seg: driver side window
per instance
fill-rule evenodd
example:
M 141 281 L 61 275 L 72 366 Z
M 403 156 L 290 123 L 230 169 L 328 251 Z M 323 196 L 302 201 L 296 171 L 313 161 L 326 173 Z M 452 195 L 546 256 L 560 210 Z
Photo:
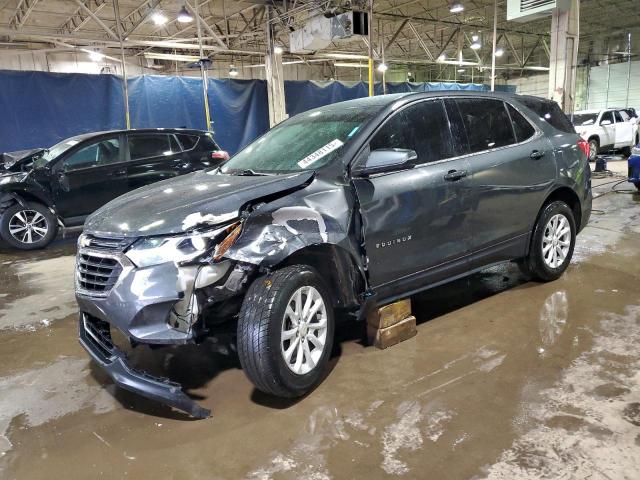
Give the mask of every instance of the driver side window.
M 414 150 L 417 154 L 419 164 L 450 158 L 455 156 L 447 117 L 441 100 L 432 100 L 417 103 L 402 110 L 391 117 L 374 136 L 370 143 L 370 150 L 397 148 Z
M 614 122 L 613 116 L 611 111 L 609 111 L 602 114 L 601 123 L 604 121 L 609 121 L 612 125 Z
M 119 139 L 113 138 L 89 145 L 75 152 L 71 156 L 64 160 L 63 169 L 66 172 L 92 167 L 101 166 L 119 161 Z

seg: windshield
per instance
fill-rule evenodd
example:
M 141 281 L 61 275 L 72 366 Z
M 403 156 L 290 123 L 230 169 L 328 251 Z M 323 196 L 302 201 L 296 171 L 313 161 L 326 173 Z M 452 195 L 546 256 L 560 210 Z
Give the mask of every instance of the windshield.
M 574 126 L 593 125 L 597 119 L 598 113 L 591 113 L 587 114 L 575 114 L 573 117 L 573 122 Z
M 81 141 L 77 137 L 73 137 L 64 140 L 44 151 L 42 155 L 34 161 L 34 166 L 38 168 L 43 166 L 56 158 L 72 147 Z
M 224 173 L 266 174 L 273 173 L 289 173 L 307 170 L 315 170 L 329 163 L 339 156 L 343 146 L 352 139 L 364 123 L 380 111 L 382 105 L 341 106 L 343 107 L 330 106 L 299 114 L 277 126 L 242 150 L 223 165 L 220 171 Z

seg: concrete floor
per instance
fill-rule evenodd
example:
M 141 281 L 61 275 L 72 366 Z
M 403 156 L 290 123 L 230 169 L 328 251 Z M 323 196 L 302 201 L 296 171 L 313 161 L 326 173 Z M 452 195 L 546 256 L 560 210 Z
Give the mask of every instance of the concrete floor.
M 115 389 L 100 371 L 92 366 L 76 339 L 76 309 L 71 286 L 76 238 L 60 239 L 49 249 L 31 254 L 0 249 L 0 477 L 24 479 L 85 478 L 330 479 L 403 477 L 445 479 L 493 478 L 506 480 L 540 478 L 640 479 L 640 195 L 607 193 L 613 183 L 597 187 L 592 221 L 579 238 L 572 265 L 561 279 L 550 284 L 526 283 L 512 265 L 495 268 L 413 298 L 419 324 L 417 337 L 382 352 L 360 344 L 361 327 L 347 323 L 340 333 L 330 375 L 313 393 L 296 402 L 277 401 L 256 392 L 239 368 L 237 359 L 224 340 L 178 351 L 158 351 L 142 359 L 188 383 L 204 405 L 213 409 L 214 418 L 196 422 L 154 403 Z M 593 181 L 595 185 L 613 181 L 613 177 Z

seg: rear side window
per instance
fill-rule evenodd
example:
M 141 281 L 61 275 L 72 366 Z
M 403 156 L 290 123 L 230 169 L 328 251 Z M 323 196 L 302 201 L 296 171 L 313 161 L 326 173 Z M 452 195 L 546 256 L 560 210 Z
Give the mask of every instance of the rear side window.
M 170 135 L 164 134 L 138 134 L 128 136 L 129 151 L 131 160 L 171 155 L 172 154 L 180 151 L 178 146 L 175 141 L 171 142 Z
M 458 107 L 467 135 L 469 146 L 469 153 L 473 153 L 506 146 L 516 143 L 511 121 L 504 104 L 501 100 L 483 99 L 456 99 L 455 102 Z
M 176 135 L 182 146 L 184 150 L 190 150 L 194 148 L 198 142 L 198 136 L 194 135 L 180 134 Z
M 527 119 L 510 104 L 506 104 L 507 106 L 515 134 L 517 142 L 522 142 L 532 137 L 535 133 L 535 129 Z
M 616 123 L 623 123 L 624 121 L 623 117 L 622 117 L 620 112 L 615 110 L 614 115 Z
M 607 111 L 602 114 L 602 117 L 600 121 L 601 123 L 604 121 L 609 121 L 612 125 L 614 122 L 613 115 L 611 111 Z
M 392 116 L 375 135 L 370 144 L 370 150 L 395 148 L 415 150 L 420 164 L 449 158 L 454 156 L 450 130 L 442 101 L 436 100 L 417 103 L 406 108 Z
M 569 119 L 560 108 L 558 104 L 552 101 L 523 97 L 519 97 L 518 101 L 537 114 L 541 120 L 545 121 L 558 130 L 568 133 L 575 133 L 575 130 Z

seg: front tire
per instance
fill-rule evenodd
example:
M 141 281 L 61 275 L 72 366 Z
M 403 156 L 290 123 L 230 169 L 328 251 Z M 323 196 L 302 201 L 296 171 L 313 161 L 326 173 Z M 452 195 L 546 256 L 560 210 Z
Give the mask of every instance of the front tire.
M 334 331 L 334 314 L 329 293 L 316 271 L 304 264 L 286 267 L 256 279 L 249 288 L 243 302 L 238 319 L 238 353 L 244 372 L 256 387 L 264 393 L 282 397 L 298 397 L 304 395 L 319 383 L 323 376 L 332 350 Z
M 535 280 L 546 282 L 558 279 L 569 265 L 575 246 L 577 231 L 574 216 L 572 210 L 564 201 L 554 201 L 544 206 L 534 228 L 528 256 L 520 261 L 519 265 L 523 273 Z
M 44 248 L 55 238 L 57 231 L 57 220 L 55 216 L 45 205 L 35 202 L 28 202 L 23 206 L 17 203 L 11 206 L 4 211 L 0 219 L 0 234 L 3 240 L 11 246 L 18 249 L 25 250 L 32 250 Z

